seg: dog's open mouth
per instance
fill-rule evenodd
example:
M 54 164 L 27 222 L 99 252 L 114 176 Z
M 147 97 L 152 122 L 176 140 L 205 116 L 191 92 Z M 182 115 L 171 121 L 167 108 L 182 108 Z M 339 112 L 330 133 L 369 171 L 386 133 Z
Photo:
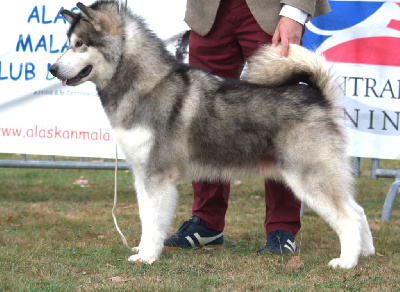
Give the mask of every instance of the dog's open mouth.
M 93 67 L 92 65 L 89 65 L 87 66 L 77 74 L 74 78 L 63 80 L 62 81 L 63 86 L 68 85 L 72 85 L 78 82 L 82 79 L 88 76 L 91 72 Z

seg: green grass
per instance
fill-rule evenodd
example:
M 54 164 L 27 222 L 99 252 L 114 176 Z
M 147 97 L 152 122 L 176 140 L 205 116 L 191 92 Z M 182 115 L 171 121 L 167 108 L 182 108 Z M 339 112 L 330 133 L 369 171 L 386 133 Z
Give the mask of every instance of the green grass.
M 300 256 L 304 263 L 302 268 L 290 272 L 285 268 L 290 256 L 279 257 L 271 255 L 257 256 L 257 251 L 265 244 L 263 182 L 261 178 L 251 177 L 242 180 L 242 184 L 232 185 L 224 235 L 225 243 L 222 249 L 200 249 L 169 251 L 164 252 L 160 260 L 152 265 L 130 264 L 125 260 L 132 254 L 123 244 L 115 229 L 111 215 L 114 178 L 113 171 L 81 170 L 0 169 L 0 291 L 321 291 L 400 291 L 400 199 L 397 198 L 390 222 L 380 222 L 382 206 L 387 192 L 394 179 L 369 180 L 370 161 L 363 158 L 361 176 L 356 182 L 357 200 L 365 208 L 369 223 L 379 222 L 381 229 L 372 231 L 378 256 L 366 258 L 361 256 L 358 267 L 347 271 L 330 269 L 327 265 L 330 259 L 339 255 L 339 240 L 333 231 L 314 213 L 306 208 L 302 221 L 302 228 L 295 240 L 300 246 Z M 120 171 L 118 181 L 119 186 L 117 215 L 119 225 L 131 246 L 137 246 L 140 236 L 140 221 L 130 173 Z M 186 182 L 179 185 L 180 199 L 172 231 L 176 230 L 190 215 L 192 200 L 191 184 Z M 381 161 L 381 167 L 391 169 L 400 168 L 400 161 Z M 83 188 L 73 183 L 83 175 L 92 186 Z M 124 281 L 112 282 L 113 277 L 119 277 Z

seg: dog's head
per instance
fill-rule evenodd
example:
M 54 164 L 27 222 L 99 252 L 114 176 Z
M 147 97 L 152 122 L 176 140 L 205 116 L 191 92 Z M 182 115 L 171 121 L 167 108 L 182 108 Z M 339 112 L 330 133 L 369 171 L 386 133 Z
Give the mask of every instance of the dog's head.
M 70 24 L 68 32 L 69 45 L 67 50 L 49 69 L 52 75 L 62 80 L 63 85 L 77 85 L 90 80 L 100 87 L 105 86 L 111 79 L 114 74 L 121 55 L 122 40 L 121 25 L 121 17 L 115 2 L 99 2 L 87 7 L 81 3 L 77 3 L 77 7 L 82 11 L 78 14 L 67 10 L 61 10 L 60 13 Z

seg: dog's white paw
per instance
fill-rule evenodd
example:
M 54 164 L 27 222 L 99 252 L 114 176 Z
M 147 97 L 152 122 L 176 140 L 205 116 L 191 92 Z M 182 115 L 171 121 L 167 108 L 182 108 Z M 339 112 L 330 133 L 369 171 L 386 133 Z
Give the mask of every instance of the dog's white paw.
M 139 254 L 137 254 L 130 256 L 128 259 L 128 261 L 136 264 L 141 262 L 144 263 L 151 264 L 158 259 L 154 258 L 156 257 L 152 257 L 146 258 L 144 257 Z
M 373 248 L 365 249 L 364 248 L 361 252 L 362 255 L 365 256 L 370 256 L 375 255 L 375 248 L 371 247 Z
M 367 244 L 365 247 L 364 245 L 361 251 L 361 254 L 364 256 L 370 256 L 375 255 L 375 249 L 373 245 L 374 244 Z
M 134 247 L 130 250 L 133 252 L 137 254 L 138 252 L 139 254 L 140 248 L 141 247 L 137 246 L 135 247 Z
M 354 267 L 357 265 L 357 261 L 352 260 L 348 260 L 341 258 L 335 258 L 330 261 L 328 265 L 333 268 L 336 269 L 336 268 L 349 269 Z

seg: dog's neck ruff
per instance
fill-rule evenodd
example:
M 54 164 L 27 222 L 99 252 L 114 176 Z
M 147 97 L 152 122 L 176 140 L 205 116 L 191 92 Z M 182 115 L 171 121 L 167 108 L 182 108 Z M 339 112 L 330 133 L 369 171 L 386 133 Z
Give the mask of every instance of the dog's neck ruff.
M 112 117 L 126 96 L 130 96 L 131 102 L 135 103 L 141 99 L 146 98 L 152 91 L 157 89 L 157 85 L 179 66 L 178 62 L 166 49 L 163 42 L 148 29 L 141 18 L 128 12 L 122 11 L 119 16 L 121 23 L 121 33 L 118 40 L 121 44 L 118 52 L 120 56 L 113 56 L 119 61 L 113 61 L 117 67 L 113 68 L 110 64 L 110 69 L 113 73 L 110 79 L 104 80 L 104 82 L 96 82 L 97 90 L 103 106 L 113 126 L 119 124 Z

